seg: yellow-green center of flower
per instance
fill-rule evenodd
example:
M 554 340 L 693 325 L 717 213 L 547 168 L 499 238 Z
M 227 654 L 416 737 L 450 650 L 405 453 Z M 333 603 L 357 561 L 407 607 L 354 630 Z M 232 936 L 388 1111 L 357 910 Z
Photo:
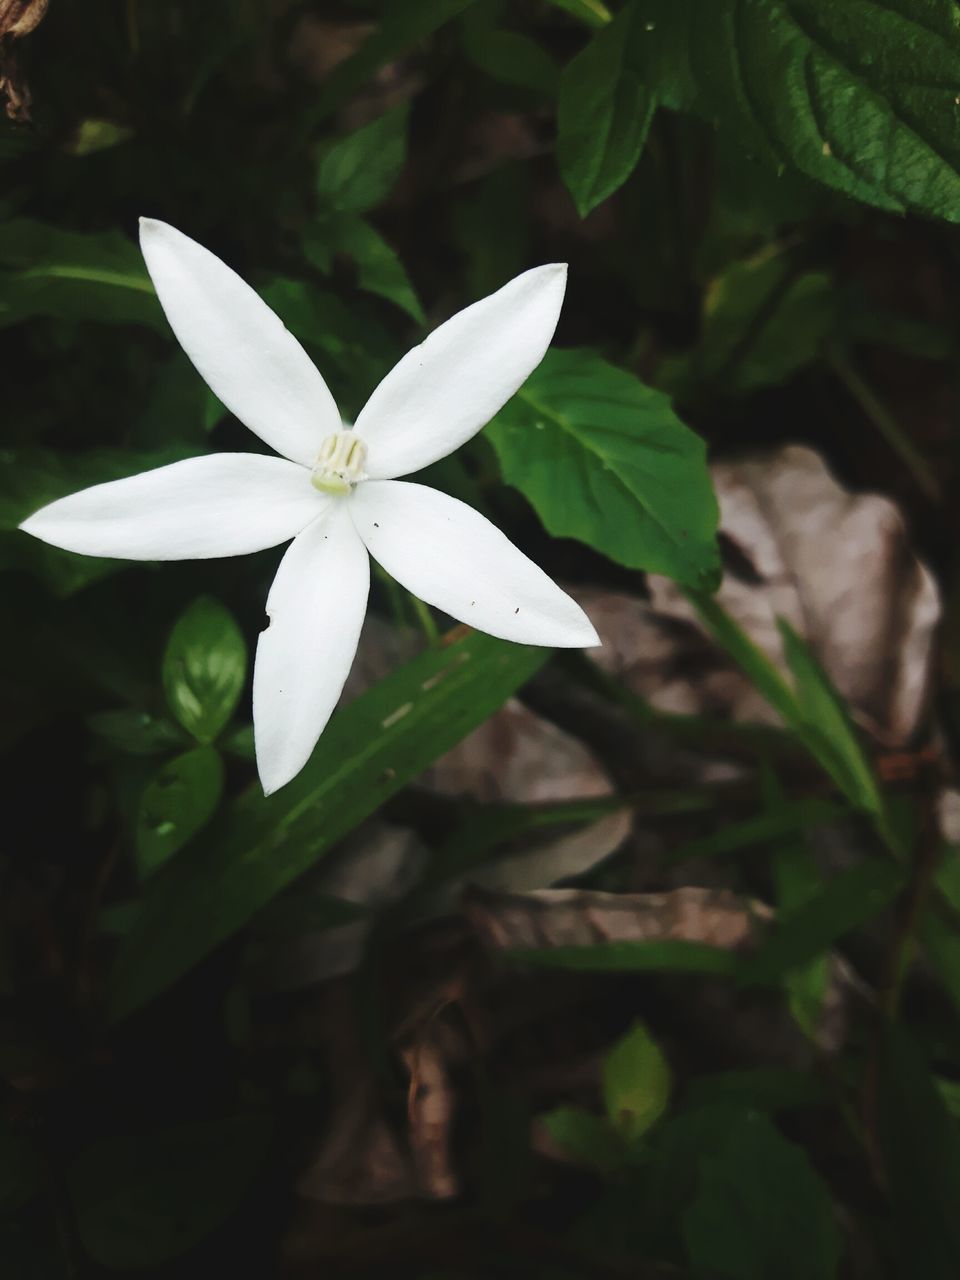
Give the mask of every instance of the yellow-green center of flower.
M 347 495 L 363 476 L 363 470 L 367 455 L 366 444 L 351 430 L 342 430 L 328 437 L 322 443 L 311 477 L 312 486 L 320 492 L 341 496 Z

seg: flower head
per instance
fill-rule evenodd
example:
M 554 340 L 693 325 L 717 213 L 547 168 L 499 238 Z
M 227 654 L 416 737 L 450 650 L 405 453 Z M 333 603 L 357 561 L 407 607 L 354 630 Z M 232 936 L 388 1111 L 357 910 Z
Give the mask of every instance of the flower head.
M 215 454 L 181 461 L 133 477 L 98 485 L 49 504 L 25 520 L 20 528 L 52 545 L 84 554 L 142 560 L 198 559 L 237 555 L 292 541 L 282 559 L 265 605 L 271 623 L 259 638 L 254 672 L 253 709 L 258 769 L 265 794 L 277 790 L 301 771 L 338 700 L 355 654 L 367 602 L 370 554 L 400 583 L 425 602 L 478 629 L 514 642 L 561 647 L 598 645 L 596 632 L 579 606 L 483 516 L 461 502 L 428 487 L 396 479 L 446 456 L 474 435 L 514 393 L 546 353 L 563 302 L 566 268 L 558 263 L 533 269 L 449 319 L 402 359 L 377 387 L 351 429 L 345 427 L 325 382 L 296 339 L 257 294 L 216 256 L 166 223 L 141 219 L 141 247 L 162 307 L 179 342 L 215 394 L 239 420 L 281 455 Z

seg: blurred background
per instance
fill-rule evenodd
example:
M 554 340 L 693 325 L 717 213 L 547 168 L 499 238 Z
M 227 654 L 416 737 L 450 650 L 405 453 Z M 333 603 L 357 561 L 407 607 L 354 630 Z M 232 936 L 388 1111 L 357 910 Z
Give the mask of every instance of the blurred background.
M 960 299 L 960 37 L 954 0 L 602 3 L 598 0 L 100 0 L 0 0 L 0 303 L 4 404 L 0 433 L 0 746 L 4 783 L 0 878 L 0 1272 L 16 1280 L 118 1275 L 385 1276 L 418 1280 L 633 1277 L 745 1280 L 956 1276 L 960 1270 L 960 937 L 959 808 L 950 780 L 960 717 L 956 556 Z M 380 575 L 346 700 L 302 778 L 267 804 L 255 784 L 248 675 L 278 554 L 158 566 L 74 557 L 24 536 L 16 525 L 39 506 L 74 490 L 204 452 L 261 447 L 209 392 L 170 334 L 136 245 L 138 216 L 165 219 L 219 254 L 264 296 L 315 359 L 348 422 L 399 357 L 448 316 L 536 263 L 571 265 L 554 360 L 532 393 L 425 478 L 482 510 L 581 601 L 605 642 L 601 651 L 553 656 L 465 634 Z M 605 470 L 657 529 L 688 520 L 698 562 L 626 519 Z M 550 419 L 541 454 L 531 459 L 510 442 L 534 414 Z M 583 495 L 567 512 L 550 505 L 551 467 Z

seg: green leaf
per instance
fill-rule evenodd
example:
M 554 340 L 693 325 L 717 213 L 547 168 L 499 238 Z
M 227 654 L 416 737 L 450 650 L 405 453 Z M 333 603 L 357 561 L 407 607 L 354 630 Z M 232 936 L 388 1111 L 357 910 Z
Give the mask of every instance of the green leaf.
M 0 266 L 13 269 L 3 276 L 0 292 L 0 327 L 37 316 L 44 316 L 121 324 L 138 323 L 169 333 L 138 247 L 119 232 L 80 233 L 25 219 L 14 219 L 0 225 Z
M 431 649 L 335 713 L 306 766 L 294 781 L 266 800 L 256 785 L 231 804 L 190 858 L 176 860 L 148 886 L 141 916 L 116 964 L 112 1007 L 116 1017 L 131 1011 L 165 988 L 239 928 L 390 796 L 494 711 L 545 662 L 546 651 L 507 643 L 472 632 L 443 648 Z
M 602 0 L 549 0 L 554 6 L 563 10 L 578 18 L 589 26 L 599 28 L 613 20 L 613 15 Z
M 188 732 L 204 745 L 213 742 L 233 714 L 243 688 L 246 674 L 246 644 L 234 618 L 224 606 L 211 597 L 203 596 L 194 601 L 173 627 L 163 658 L 162 675 L 164 688 L 171 711 Z
M 709 974 L 719 976 L 737 976 L 742 960 L 736 953 L 712 945 L 680 940 L 659 941 L 628 941 L 546 948 L 514 948 L 503 953 L 506 959 L 517 964 L 539 968 L 599 972 L 635 972 L 658 971 Z
M 81 1154 L 68 1172 L 68 1186 L 82 1243 L 89 1255 L 101 1265 L 119 1270 L 157 1266 L 188 1251 L 234 1212 L 265 1158 L 271 1138 L 271 1125 L 264 1117 L 248 1115 L 105 1141 Z
M 86 723 L 93 732 L 107 740 L 113 746 L 123 752 L 134 755 L 151 755 L 165 753 L 184 746 L 184 738 L 181 729 L 169 721 L 141 711 L 128 710 L 98 712 L 87 717 Z
M 856 199 L 896 212 L 912 210 L 960 221 L 960 116 L 955 99 L 960 76 L 960 39 L 952 0 L 929 0 L 912 5 L 900 0 L 698 0 L 688 5 L 657 3 L 656 34 L 646 49 L 647 74 L 664 76 L 664 89 L 682 73 L 661 49 L 685 44 L 697 93 L 692 105 L 701 114 L 738 139 L 739 145 L 777 166 L 788 165 Z
M 199 746 L 167 762 L 148 783 L 141 798 L 136 824 L 136 855 L 140 875 L 145 878 L 155 873 L 210 819 L 217 809 L 223 789 L 224 769 L 222 759 L 212 746 Z
M 637 65 L 634 48 L 637 38 L 643 39 L 640 11 L 630 5 L 595 35 L 587 46 L 571 60 L 562 73 L 559 92 L 557 154 L 562 176 L 582 218 L 623 184 L 639 161 L 657 102 Z
M 371 123 L 330 144 L 321 151 L 316 176 L 317 195 L 323 209 L 339 212 L 362 212 L 380 203 L 395 183 L 404 165 L 406 153 L 407 107 L 403 105 L 388 111 Z
M 838 873 L 791 911 L 786 912 L 752 960 L 744 962 L 740 980 L 749 983 L 766 983 L 778 981 L 790 970 L 827 950 L 836 941 L 883 910 L 901 889 L 904 877 L 902 868 L 878 859 Z
M 494 79 L 542 94 L 553 95 L 557 87 L 558 75 L 557 67 L 543 48 L 529 37 L 497 26 L 494 20 L 497 6 L 476 4 L 466 12 L 461 23 L 461 42 L 464 53 L 473 65 Z
M 889 1025 L 881 1053 L 878 1113 L 878 1126 L 884 1170 L 893 1204 L 900 1268 L 896 1273 L 904 1278 L 921 1275 L 924 1280 L 954 1280 L 960 1249 L 960 1219 L 955 1208 L 960 1200 L 960 1134 L 916 1045 L 900 1027 Z
M 606 1054 L 602 1070 L 602 1088 L 605 1107 L 610 1122 L 628 1143 L 635 1143 L 652 1127 L 666 1110 L 671 1090 L 671 1077 L 669 1067 L 659 1047 L 642 1024 L 637 1024 Z
M 717 507 L 707 468 L 704 443 L 677 418 L 665 396 L 590 351 L 552 350 L 520 391 L 490 423 L 485 432 L 495 448 L 505 481 L 517 487 L 531 502 L 550 534 L 576 538 L 625 566 L 662 573 L 688 585 L 712 587 L 720 575 L 716 541 Z
M 717 1151 L 701 1158 L 699 1191 L 693 1203 L 682 1216 L 682 1230 L 687 1253 L 697 1275 L 726 1280 L 830 1280 L 836 1276 L 841 1242 L 828 1190 L 800 1148 L 786 1141 L 764 1115 L 748 1112 Z
M 697 1077 L 690 1082 L 685 1092 L 684 1099 L 687 1110 L 722 1104 L 747 1109 L 760 1109 L 773 1112 L 800 1107 L 821 1106 L 830 1099 L 826 1085 L 813 1074 L 782 1068 L 752 1068 L 736 1071 L 715 1072 Z
M 795 681 L 798 713 L 808 742 L 821 762 L 850 800 L 858 807 L 884 821 L 885 806 L 870 764 L 857 738 L 845 708 L 810 649 L 785 619 L 778 619 L 785 657 Z
M 357 282 L 360 288 L 385 298 L 400 307 L 419 324 L 425 324 L 425 317 L 417 295 L 399 257 L 379 232 L 363 218 L 345 215 L 325 222 L 305 238 L 304 249 L 307 256 L 321 271 L 330 271 L 333 254 L 345 254 L 354 261 L 358 269 Z
M 606 1119 L 578 1107 L 562 1106 L 539 1117 L 550 1138 L 579 1164 L 605 1175 L 615 1172 L 624 1164 L 627 1154 L 624 1143 Z

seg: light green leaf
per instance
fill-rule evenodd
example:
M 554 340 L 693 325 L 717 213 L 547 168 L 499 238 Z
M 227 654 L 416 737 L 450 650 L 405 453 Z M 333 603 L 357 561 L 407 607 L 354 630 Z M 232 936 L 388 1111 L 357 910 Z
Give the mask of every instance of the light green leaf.
M 136 853 L 139 872 L 144 878 L 155 873 L 211 818 L 218 806 L 224 783 L 224 766 L 218 752 L 211 746 L 199 746 L 174 758 L 163 766 L 146 786 L 139 805 L 136 829 Z
M 840 1251 L 840 1238 L 829 1193 L 801 1148 L 786 1141 L 767 1117 L 747 1111 L 717 1151 L 701 1156 L 699 1189 L 695 1200 L 682 1216 L 682 1232 L 688 1255 L 698 1276 L 734 1280 L 835 1280 Z
M 165 650 L 162 667 L 163 684 L 169 706 L 175 717 L 200 743 L 207 744 L 214 741 L 233 713 L 243 688 L 246 674 L 246 643 L 233 617 L 217 600 L 204 596 L 195 600 L 174 626 Z
M 334 714 L 308 763 L 296 779 L 267 800 L 256 785 L 230 805 L 190 858 L 177 859 L 148 886 L 142 913 L 116 964 L 112 1007 L 116 1017 L 133 1010 L 164 989 L 242 925 L 396 791 L 481 722 L 543 664 L 547 651 L 511 644 L 471 632 L 448 646 L 428 651 Z
M 132 128 L 103 118 L 89 117 L 80 122 L 72 139 L 66 144 L 65 149 L 69 154 L 79 157 L 90 155 L 119 145 L 132 137 L 134 132 Z
M 697 93 L 692 105 L 701 114 L 738 139 L 741 146 L 777 165 L 787 164 L 852 197 L 897 213 L 914 210 L 960 221 L 960 110 L 955 100 L 960 79 L 960 33 L 952 0 L 926 0 L 917 6 L 880 0 L 696 0 L 687 6 L 657 1 L 656 36 L 647 47 L 645 67 L 662 93 L 683 72 L 661 50 L 685 45 Z
M 0 225 L 0 266 L 10 269 L 3 277 L 0 292 L 0 326 L 10 325 L 35 316 L 44 316 L 121 324 L 138 323 L 169 333 L 141 256 L 134 242 L 116 231 L 83 234 L 27 219 L 14 219 Z
M 320 153 L 316 178 L 316 191 L 322 209 L 339 212 L 362 212 L 380 203 L 389 192 L 399 176 L 405 161 L 406 150 L 407 106 L 402 105 L 388 111 L 371 123 L 326 146 Z
M 684 584 L 712 587 L 720 574 L 716 540 L 717 508 L 707 468 L 703 442 L 676 417 L 666 397 L 590 351 L 552 350 L 520 391 L 490 423 L 485 432 L 495 448 L 505 481 L 519 489 L 531 502 L 550 534 L 579 539 L 622 565 L 665 574 Z
M 582 218 L 621 186 L 638 163 L 656 106 L 656 98 L 645 81 L 635 56 L 636 30 L 641 22 L 640 10 L 628 5 L 613 22 L 601 29 L 584 49 L 573 58 L 561 75 L 559 96 L 557 154 L 561 173 Z
M 602 1087 L 604 1103 L 610 1122 L 628 1143 L 636 1142 L 652 1127 L 666 1110 L 671 1090 L 671 1076 L 669 1067 L 659 1047 L 642 1024 L 637 1024 L 606 1054 L 602 1070 Z
M 68 1186 L 83 1247 L 98 1264 L 120 1270 L 157 1266 L 188 1251 L 225 1220 L 237 1206 L 265 1158 L 272 1135 L 270 1122 L 262 1116 L 250 1115 L 163 1130 L 155 1133 L 107 1140 L 81 1153 L 68 1173 Z

